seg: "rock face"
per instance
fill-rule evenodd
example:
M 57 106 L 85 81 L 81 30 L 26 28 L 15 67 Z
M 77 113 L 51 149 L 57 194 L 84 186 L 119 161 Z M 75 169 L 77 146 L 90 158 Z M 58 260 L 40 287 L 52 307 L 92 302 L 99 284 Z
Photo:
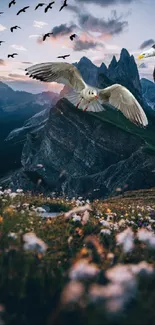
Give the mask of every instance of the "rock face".
M 154 112 L 155 114 L 155 83 L 154 83 L 147 79 L 143 78 L 141 80 L 141 84 L 142 88 L 143 96 L 148 104 L 152 109 Z
M 128 88 L 134 95 L 137 99 L 142 97 L 142 92 L 139 75 L 137 66 L 133 56 L 130 56 L 130 55 L 126 49 L 122 49 L 121 53 L 120 58 L 117 63 L 115 56 L 113 58 L 107 70 L 108 71 L 103 72 L 103 69 L 101 65 L 102 70 L 101 68 L 98 73 L 100 86 L 104 86 L 104 78 L 103 73 L 114 83 L 118 83 Z
M 155 185 L 155 180 L 154 176 L 155 170 L 155 156 L 151 156 L 142 149 L 144 142 L 138 137 L 121 130 L 115 126 L 106 122 L 102 122 L 90 114 L 84 113 L 77 109 L 65 99 L 61 99 L 54 108 L 50 110 L 49 117 L 41 130 L 34 131 L 27 136 L 27 140 L 24 146 L 22 154 L 22 169 L 17 172 L 13 175 L 2 180 L 1 184 L 10 185 L 13 189 L 20 187 L 25 190 L 32 189 L 35 191 L 44 191 L 48 192 L 53 191 L 70 196 L 71 197 L 80 195 L 92 198 L 101 198 L 111 195 L 116 194 L 118 187 L 129 189 L 147 188 Z
M 103 62 L 100 67 L 96 67 L 90 60 L 84 57 L 77 63 L 74 63 L 80 71 L 84 79 L 88 84 L 102 88 L 110 85 L 114 83 L 119 83 L 127 87 L 137 98 L 146 112 L 149 120 L 149 125 L 146 130 L 137 127 L 126 119 L 121 113 L 105 104 L 105 112 L 96 114 L 84 113 L 77 109 L 65 99 L 59 100 L 55 106 L 50 109 L 46 109 L 48 98 L 44 93 L 38 96 L 34 104 L 39 105 L 42 103 L 42 112 L 37 113 L 20 127 L 10 133 L 6 142 L 10 147 L 11 157 L 15 157 L 17 152 L 20 163 L 16 171 L 7 175 L 0 180 L 1 185 L 8 186 L 14 189 L 21 188 L 25 190 L 32 190 L 36 192 L 43 192 L 47 193 L 52 191 L 67 195 L 70 197 L 76 196 L 81 196 L 93 198 L 102 198 L 116 194 L 118 188 L 119 191 L 140 189 L 155 186 L 155 114 L 153 103 L 155 103 L 154 92 L 154 84 L 144 80 L 140 81 L 137 67 L 133 56 L 132 56 L 123 48 L 119 61 L 114 57 L 111 62 L 108 69 Z M 67 89 L 65 86 L 60 95 L 62 99 Z

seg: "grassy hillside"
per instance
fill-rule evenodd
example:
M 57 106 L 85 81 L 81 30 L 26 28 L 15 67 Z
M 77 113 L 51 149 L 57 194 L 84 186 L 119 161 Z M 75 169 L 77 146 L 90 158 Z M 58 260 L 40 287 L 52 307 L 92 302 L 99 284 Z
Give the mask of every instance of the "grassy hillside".
M 154 252 L 155 246 L 155 189 L 126 193 L 122 196 L 103 201 L 86 202 L 81 199 L 69 201 L 66 199 L 46 198 L 41 195 L 36 197 L 28 193 L 11 193 L 10 191 L 0 192 L 0 310 L 0 315 L 7 325 L 13 324 L 28 325 L 69 325 L 73 324 L 80 325 L 86 324 L 90 325 L 99 324 L 115 325 L 119 324 L 149 325 L 155 323 L 155 311 L 154 307 L 155 291 L 155 256 Z M 41 218 L 37 211 L 41 211 L 41 207 L 48 209 L 48 213 L 52 212 L 60 212 L 60 216 L 52 218 Z
M 154 151 L 155 151 L 155 122 L 153 119 L 153 117 L 150 119 L 149 124 L 146 128 L 142 128 L 135 125 L 125 118 L 121 112 L 117 111 L 113 108 L 111 110 L 108 105 L 104 105 L 105 109 L 105 111 L 99 113 L 95 113 L 87 112 L 92 115 L 93 115 L 99 119 L 111 123 L 128 132 L 134 134 L 138 136 L 144 140 L 146 144 L 146 148 L 150 149 Z

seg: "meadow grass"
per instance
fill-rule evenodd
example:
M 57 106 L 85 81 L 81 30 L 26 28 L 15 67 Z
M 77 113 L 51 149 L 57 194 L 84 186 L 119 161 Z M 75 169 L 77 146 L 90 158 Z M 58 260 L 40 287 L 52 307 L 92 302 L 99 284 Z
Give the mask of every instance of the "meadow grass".
M 132 192 L 119 197 L 103 201 L 96 200 L 92 202 L 85 202 L 82 198 L 70 200 L 62 198 L 45 197 L 42 195 L 34 196 L 30 193 L 13 193 L 2 190 L 0 198 L 0 315 L 5 324 L 36 325 L 48 324 L 53 325 L 60 324 L 64 325 L 77 324 L 149 324 L 155 324 L 155 275 L 154 271 L 155 261 L 154 251 L 155 247 L 155 190 L 146 191 Z M 52 218 L 42 218 L 36 208 L 48 206 L 51 212 L 60 212 L 60 216 Z M 26 243 L 25 234 L 30 234 Z

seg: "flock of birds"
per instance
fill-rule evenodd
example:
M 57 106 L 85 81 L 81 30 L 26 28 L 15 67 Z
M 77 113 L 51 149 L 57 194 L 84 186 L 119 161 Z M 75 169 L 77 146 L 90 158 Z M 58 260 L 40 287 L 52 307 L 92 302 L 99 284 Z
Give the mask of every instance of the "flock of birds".
M 143 109 L 139 103 L 130 91 L 125 87 L 119 84 L 115 84 L 111 86 L 104 89 L 96 88 L 86 84 L 77 68 L 73 65 L 65 62 L 51 62 L 49 63 L 44 63 L 33 65 L 25 70 L 27 75 L 32 78 L 39 80 L 43 82 L 55 82 L 67 85 L 72 88 L 72 92 L 67 94 L 65 97 L 74 105 L 84 111 L 100 112 L 104 110 L 103 103 L 108 103 L 116 108 L 122 112 L 124 116 L 136 125 L 146 127 L 148 124 L 148 120 L 145 113 Z M 140 54 L 138 58 L 140 59 L 155 56 L 155 45 L 153 45 L 151 49 Z M 38 3 L 34 10 L 37 10 L 41 7 L 45 6 L 44 12 L 46 13 L 49 9 L 52 9 L 52 5 L 56 2 L 52 0 L 48 5 L 44 3 Z M 43 42 L 54 33 L 50 32 L 43 35 Z M 30 6 L 26 6 L 18 11 L 17 14 L 18 15 L 27 10 Z M 17 25 L 10 27 L 10 31 L 13 33 L 15 29 L 21 29 L 21 27 Z M 67 6 L 67 0 L 64 0 L 63 4 L 59 11 L 60 11 Z M 8 54 L 8 58 L 13 58 L 19 54 L 15 53 L 11 53 L 13 54 Z M 9 9 L 11 6 L 16 4 L 16 0 L 12 0 L 9 4 Z M 67 55 L 62 55 L 57 57 L 64 59 L 70 56 L 69 54 Z M 73 34 L 69 37 L 72 42 L 76 36 L 76 34 Z M 155 69 L 154 71 L 154 82 L 155 80 Z M 5 41 L 0 41 L 0 46 L 3 42 Z M 0 12 L 1 15 L 4 12 Z
M 52 7 L 55 2 L 54 0 L 47 5 L 46 3 L 38 3 L 34 9 L 35 10 L 39 9 L 41 7 L 45 6 L 44 12 L 47 13 L 49 9 L 50 9 L 54 8 Z M 28 8 L 30 8 L 30 6 L 25 6 L 18 11 L 16 15 L 20 15 L 21 13 L 25 13 Z M 47 32 L 49 33 L 44 34 L 42 40 L 44 41 L 54 33 L 51 32 Z M 17 25 L 10 27 L 10 30 L 13 34 L 14 30 L 21 29 L 21 27 Z M 68 6 L 67 1 L 68 0 L 64 0 L 63 4 L 62 5 L 59 10 L 60 11 L 61 11 L 66 7 Z M 11 53 L 13 54 L 8 54 L 7 58 L 16 58 L 14 57 L 18 55 L 18 53 Z M 16 4 L 16 0 L 13 0 L 9 2 L 8 7 L 11 8 L 11 6 Z M 76 34 L 72 34 L 71 36 L 70 34 L 70 40 L 73 41 L 77 36 Z M 66 55 L 59 56 L 56 58 L 60 58 L 65 59 L 71 55 L 68 54 Z M 0 41 L 0 45 L 1 47 L 2 43 L 5 43 L 5 41 Z M 0 16 L 1 15 L 5 12 L 0 12 Z

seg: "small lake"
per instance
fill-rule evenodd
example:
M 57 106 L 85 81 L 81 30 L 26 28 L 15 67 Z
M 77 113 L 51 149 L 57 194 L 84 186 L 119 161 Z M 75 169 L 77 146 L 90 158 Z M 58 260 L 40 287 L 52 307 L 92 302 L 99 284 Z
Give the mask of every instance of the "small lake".
M 39 213 L 39 215 L 43 218 L 47 218 L 45 217 L 52 218 L 53 218 L 61 214 L 60 212 L 42 212 L 44 213 Z

